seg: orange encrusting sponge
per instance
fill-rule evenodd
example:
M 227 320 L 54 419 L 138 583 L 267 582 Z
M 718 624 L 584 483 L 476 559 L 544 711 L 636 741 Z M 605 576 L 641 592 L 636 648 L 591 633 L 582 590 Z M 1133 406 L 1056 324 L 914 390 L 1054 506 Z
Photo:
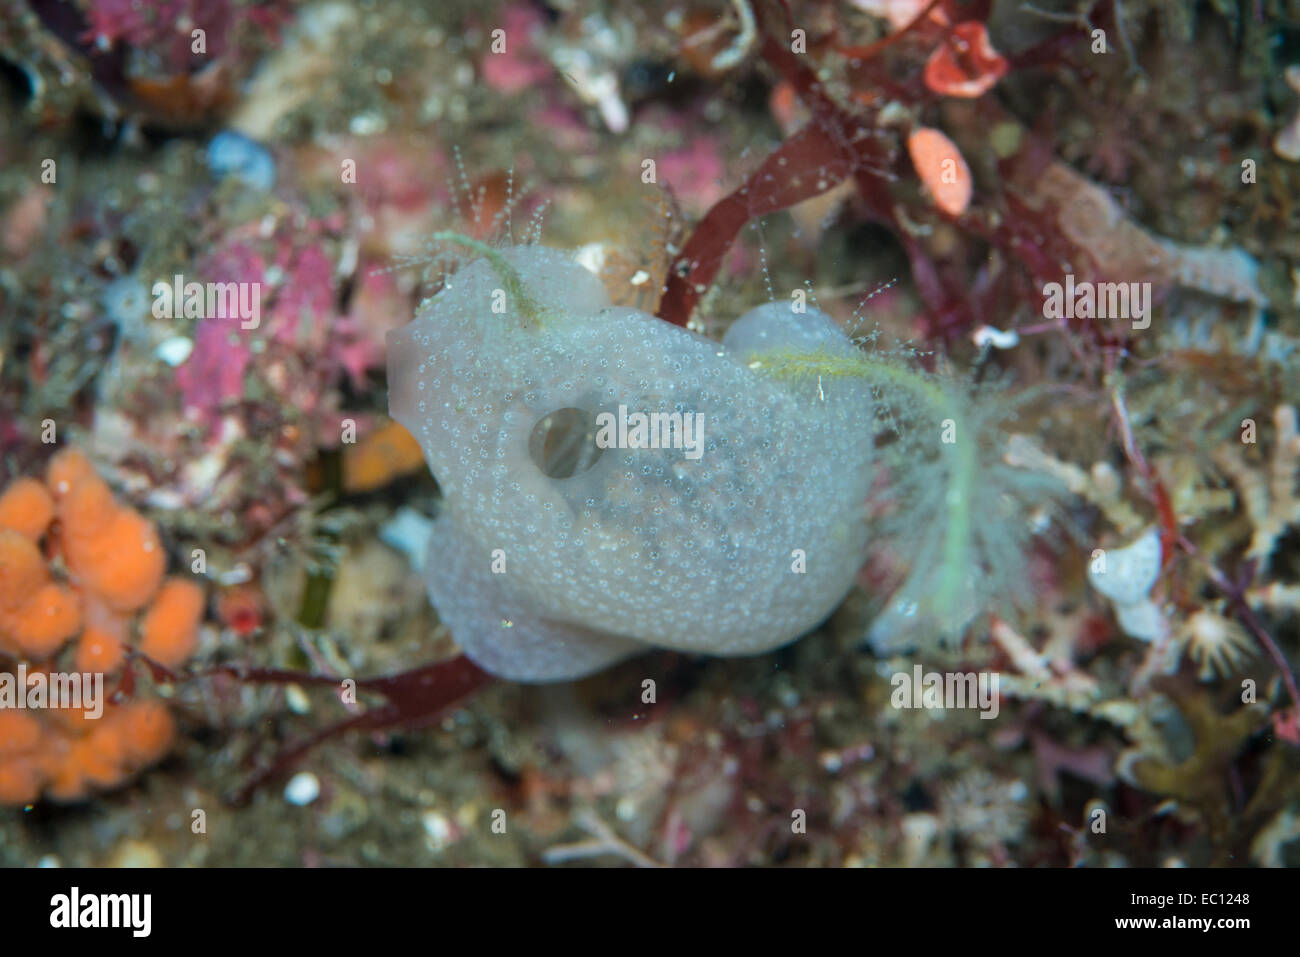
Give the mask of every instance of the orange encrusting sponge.
M 141 620 L 139 651 L 170 669 L 178 668 L 193 654 L 197 646 L 198 628 L 204 609 L 204 595 L 201 589 L 191 581 L 175 578 L 164 583 L 152 605 Z
M 88 733 L 80 734 L 52 726 L 45 727 L 37 763 L 46 794 L 57 800 L 75 801 L 94 791 L 115 787 L 166 756 L 175 739 L 175 723 L 168 708 L 161 701 L 139 700 L 108 708 L 100 719 L 86 722 Z
M 418 470 L 425 464 L 421 446 L 405 427 L 393 421 L 364 437 L 358 444 L 344 446 L 342 458 L 342 486 L 349 493 L 369 492 L 377 489 L 402 476 Z
M 87 672 L 101 671 L 107 674 L 117 673 L 125 659 L 130 622 L 130 617 L 114 611 L 90 596 L 84 603 L 84 629 L 77 643 L 75 658 L 76 671 Z
M 34 542 L 12 528 L 0 528 L 0 650 L 38 660 L 53 656 L 81 627 L 78 599 L 70 590 L 51 581 L 44 559 Z
M 44 485 L 34 479 L 23 477 L 14 481 L 0 495 L 0 528 L 9 528 L 35 543 L 43 534 L 54 516 L 54 502 Z
M 181 668 L 196 649 L 206 598 L 200 585 L 177 577 L 163 581 L 166 557 L 155 525 L 117 500 L 81 452 L 65 450 L 51 460 L 44 483 L 19 477 L 0 493 L 0 655 L 28 662 L 28 673 L 53 670 L 65 648 L 67 667 L 81 673 L 115 675 L 125 663 L 135 627 L 140 653 L 170 669 Z M 175 720 L 163 700 L 138 699 L 121 704 L 105 703 L 102 716 L 94 720 L 78 710 L 19 711 L 0 709 L 0 804 L 30 804 L 43 796 L 67 802 L 122 784 L 169 753 L 176 738 Z
M 105 483 L 96 475 L 80 452 L 66 451 L 56 456 L 49 467 L 48 480 L 61 524 L 61 542 L 65 560 L 74 578 L 118 611 L 135 611 L 147 603 L 157 589 L 165 568 L 165 556 L 154 525 L 132 509 L 117 504 Z
M 0 711 L 0 804 L 26 804 L 35 800 L 41 789 L 41 776 L 37 764 L 37 756 L 42 730 L 40 722 L 30 714 L 13 711 Z

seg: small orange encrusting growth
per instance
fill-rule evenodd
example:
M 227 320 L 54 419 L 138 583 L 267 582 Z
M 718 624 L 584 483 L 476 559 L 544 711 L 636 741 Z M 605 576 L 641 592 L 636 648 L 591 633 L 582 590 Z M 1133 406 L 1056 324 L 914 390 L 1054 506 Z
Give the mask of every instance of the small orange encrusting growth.
M 381 488 L 392 480 L 419 469 L 424 463 L 423 451 L 415 438 L 399 423 L 393 422 L 367 435 L 358 443 L 345 446 L 342 458 L 342 487 L 349 492 L 365 492 Z
M 939 209 L 950 216 L 960 216 L 970 204 L 973 187 L 973 179 L 968 166 L 957 147 L 948 137 L 937 129 L 921 127 L 912 132 L 907 139 L 907 146 L 912 163 L 922 183 Z
M 0 674 L 15 674 L 10 661 L 25 664 L 28 675 L 54 672 L 61 666 L 85 676 L 115 676 L 128 661 L 134 627 L 140 653 L 170 669 L 180 669 L 195 651 L 206 598 L 199 584 L 178 578 L 162 581 L 167 560 L 156 527 L 135 510 L 118 502 L 84 454 L 67 450 L 51 459 L 44 484 L 22 477 L 0 492 Z M 121 785 L 168 754 L 176 738 L 176 723 L 164 701 L 138 698 L 121 704 L 103 701 L 102 715 L 71 709 L 11 710 L 0 704 L 0 804 L 30 804 L 43 796 L 62 801 L 80 800 L 91 793 Z M 103 694 L 113 694 L 105 680 Z
M 204 609 L 204 593 L 194 582 L 174 577 L 165 582 L 153 604 L 142 618 L 139 651 L 168 668 L 179 668 L 196 650 L 198 635 L 198 628 Z

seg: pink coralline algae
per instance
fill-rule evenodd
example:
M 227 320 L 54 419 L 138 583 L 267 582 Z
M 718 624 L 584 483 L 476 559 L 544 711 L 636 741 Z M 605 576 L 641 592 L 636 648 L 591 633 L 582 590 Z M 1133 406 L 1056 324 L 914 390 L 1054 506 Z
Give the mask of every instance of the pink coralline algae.
M 481 70 L 484 81 L 495 90 L 508 94 L 515 94 L 537 85 L 552 76 L 554 71 L 537 48 L 530 42 L 530 38 L 542 23 L 540 15 L 530 8 L 522 5 L 515 5 L 506 10 L 504 15 L 503 34 L 495 41 L 503 45 L 505 49 L 490 49 L 483 58 Z
M 245 324 L 238 316 L 213 316 L 201 319 L 194 331 L 195 346 L 188 360 L 177 369 L 176 380 L 185 414 L 211 428 L 215 426 L 225 405 L 243 397 L 245 374 L 252 357 L 251 346 L 253 328 L 244 328 Z M 263 259 L 249 244 L 236 242 L 213 253 L 199 268 L 204 281 L 223 283 L 247 282 L 262 283 L 264 275 Z
M 721 157 L 720 143 L 713 137 L 696 137 L 687 146 L 663 154 L 658 161 L 660 179 L 689 210 L 705 211 L 725 194 L 722 185 L 726 170 Z
M 275 293 L 275 300 L 269 318 L 269 334 L 277 344 L 289 346 L 302 346 L 318 349 L 324 348 L 330 332 L 334 303 L 334 265 L 319 246 L 310 245 L 300 249 L 284 246 L 279 252 L 275 266 L 283 277 Z
M 193 44 L 192 30 L 202 30 L 207 56 L 220 57 L 226 51 L 230 34 L 241 12 L 227 0 L 157 0 L 147 4 L 134 0 L 93 0 L 86 12 L 88 27 L 82 39 L 84 43 L 97 45 L 125 43 L 133 47 L 156 49 L 174 70 L 188 66 Z
M 195 347 L 189 359 L 177 369 L 176 380 L 186 414 L 197 418 L 209 425 L 214 425 L 223 406 L 242 397 L 244 389 L 244 376 L 251 357 L 248 331 L 241 329 L 238 319 L 209 318 L 201 321 L 195 331 Z
M 123 350 L 119 391 L 108 393 L 96 414 L 93 446 L 117 482 L 142 488 L 141 501 L 168 514 L 172 523 L 209 534 L 220 517 L 224 541 L 250 543 L 307 499 L 302 465 L 325 448 L 338 447 L 349 418 L 365 428 L 366 414 L 345 409 L 351 391 L 364 392 L 370 374 L 383 364 L 382 334 L 410 308 L 389 273 L 371 277 L 381 259 L 348 234 L 345 213 L 320 218 L 292 205 L 292 199 L 276 201 L 273 213 L 212 229 L 199 239 L 206 253 L 194 263 L 177 263 L 173 275 L 145 278 L 184 289 L 185 305 L 159 320 L 169 341 L 189 341 L 188 355 L 172 369 L 150 349 Z M 130 385 L 147 380 L 152 391 L 146 403 Z M 271 448 L 269 456 L 255 453 L 254 440 Z M 239 524 L 226 523 L 226 515 L 240 516 Z

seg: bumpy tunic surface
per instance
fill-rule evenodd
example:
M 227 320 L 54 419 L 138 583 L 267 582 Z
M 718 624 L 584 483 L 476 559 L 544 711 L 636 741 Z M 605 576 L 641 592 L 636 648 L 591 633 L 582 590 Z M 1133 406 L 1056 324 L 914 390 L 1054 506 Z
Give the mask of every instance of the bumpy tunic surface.
M 468 655 L 487 670 L 515 681 L 550 681 L 580 677 L 651 646 L 720 655 L 759 654 L 798 637 L 826 617 L 847 593 L 866 548 L 863 506 L 871 479 L 870 394 L 861 381 L 782 378 L 764 364 L 764 355 L 783 349 L 851 352 L 855 348 L 829 317 L 812 309 L 797 314 L 789 305 L 762 305 L 735 322 L 721 344 L 632 309 L 611 306 L 600 280 L 561 253 L 526 245 L 500 251 L 523 282 L 517 285 L 484 258 L 458 271 L 410 324 L 389 336 L 389 372 L 391 413 L 417 438 L 445 497 L 429 541 L 425 570 L 431 602 Z M 563 409 L 577 423 L 633 413 L 699 413 L 697 448 L 589 448 L 573 475 L 554 478 L 539 460 L 537 427 Z M 599 446 L 593 431 L 579 432 L 577 441 Z

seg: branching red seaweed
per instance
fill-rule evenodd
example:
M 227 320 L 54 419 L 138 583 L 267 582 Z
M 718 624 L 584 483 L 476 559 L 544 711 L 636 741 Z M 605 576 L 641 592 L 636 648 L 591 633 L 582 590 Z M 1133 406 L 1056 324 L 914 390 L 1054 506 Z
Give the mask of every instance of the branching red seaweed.
M 356 690 L 383 695 L 385 702 L 322 728 L 300 741 L 282 749 L 269 761 L 263 764 L 228 794 L 227 799 L 236 806 L 246 805 L 258 788 L 285 773 L 316 747 L 326 741 L 352 731 L 376 732 L 397 729 L 416 729 L 428 726 L 450 709 L 494 679 L 462 655 L 455 658 L 419 667 L 396 674 L 356 680 Z M 229 665 L 214 668 L 193 677 L 199 678 L 226 675 L 245 683 L 289 684 L 340 687 L 341 678 L 280 669 L 256 668 Z
M 735 191 L 718 201 L 702 218 L 670 266 L 657 315 L 669 322 L 684 326 L 716 276 L 735 239 L 747 222 L 791 207 L 852 179 L 868 218 L 889 228 L 909 258 L 913 283 L 927 311 L 922 333 L 948 341 L 984 324 L 1000 324 L 1027 302 L 1040 311 L 1042 287 L 1070 271 L 1082 278 L 1095 278 L 1092 258 L 1065 233 L 1056 203 L 1065 199 L 1038 196 L 1034 187 L 1046 167 L 1059 162 L 1050 147 L 1025 131 L 1019 148 L 997 162 L 998 183 L 985 184 L 971 208 L 954 217 L 916 204 L 894 187 L 897 182 L 916 178 L 899 144 L 907 126 L 881 125 L 881 112 L 890 99 L 915 114 L 942 95 L 926 86 L 920 69 L 898 75 L 886 54 L 905 49 L 920 62 L 943 44 L 951 45 L 958 26 L 968 34 L 988 16 L 990 3 L 959 5 L 940 0 L 930 3 L 907 27 L 872 45 L 837 49 L 846 69 L 852 107 L 836 101 L 806 55 L 793 53 L 787 40 L 791 24 L 788 8 L 778 0 L 755 3 L 761 55 L 812 114 L 809 122 L 772 152 Z M 961 251 L 938 259 L 924 244 L 914 224 L 937 218 L 950 220 L 968 240 Z M 1062 36 L 1077 39 L 1080 27 L 1071 23 L 1058 34 L 1008 60 L 1013 71 L 1060 60 Z M 1083 333 L 1095 351 L 1114 349 L 1116 332 L 1086 317 L 1061 324 Z M 982 129 L 1016 121 L 991 95 L 971 98 Z M 972 277 L 970 263 L 988 259 L 986 247 L 999 251 L 1001 263 Z

